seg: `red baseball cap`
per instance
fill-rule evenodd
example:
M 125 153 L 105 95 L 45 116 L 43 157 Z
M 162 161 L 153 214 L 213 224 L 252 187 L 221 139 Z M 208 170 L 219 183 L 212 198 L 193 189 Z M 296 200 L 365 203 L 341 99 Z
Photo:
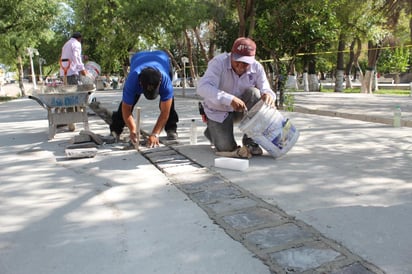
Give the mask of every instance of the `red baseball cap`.
M 235 40 L 235 41 L 232 47 L 231 54 L 234 61 L 247 63 L 250 64 L 255 63 L 256 46 L 255 42 L 252 39 L 244 37 L 240 37 Z

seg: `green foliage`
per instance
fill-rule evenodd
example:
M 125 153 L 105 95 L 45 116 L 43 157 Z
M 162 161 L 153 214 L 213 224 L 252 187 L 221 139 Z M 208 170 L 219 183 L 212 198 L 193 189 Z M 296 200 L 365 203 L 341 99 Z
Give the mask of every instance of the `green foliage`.
M 402 47 L 396 47 L 394 48 L 386 49 L 382 51 L 377 66 L 379 71 L 383 73 L 398 73 L 405 72 L 410 66 L 409 62 L 410 56 L 410 49 Z
M 22 55 L 27 65 L 28 58 L 24 51 L 28 47 L 36 47 L 47 63 L 45 67 L 49 72 L 57 70 L 61 47 L 73 31 L 81 31 L 84 37 L 83 53 L 103 67 L 103 73 L 119 73 L 124 65 L 128 65 L 129 53 L 140 50 L 165 49 L 171 51 L 178 65 L 181 56 L 189 53 L 185 33 L 192 42 L 193 50 L 192 56 L 199 71 L 206 67 L 206 61 L 200 50 L 203 45 L 210 55 L 223 51 L 230 51 L 231 46 L 239 31 L 239 22 L 237 5 L 244 7 L 246 1 L 222 0 L 64 0 L 2 0 L 0 6 L 0 46 L 2 50 L 0 62 L 15 67 L 17 56 Z M 315 54 L 321 52 L 336 51 L 338 34 L 343 33 L 348 42 L 354 37 L 379 40 L 384 38 L 389 32 L 384 23 L 388 16 L 383 7 L 387 0 L 310 0 L 260 0 L 255 2 L 255 29 L 252 35 L 258 45 L 257 54 L 259 59 L 272 59 L 276 62 L 284 58 L 301 70 L 304 61 L 316 61 L 318 70 L 330 71 L 336 61 L 336 54 Z M 401 6 L 399 29 L 393 30 L 402 40 L 407 39 L 408 6 Z M 193 35 L 193 28 L 199 28 L 202 42 Z M 37 61 L 34 67 L 37 71 Z
M 287 93 L 285 94 L 284 95 L 284 100 L 283 102 L 284 106 L 284 110 L 287 111 L 292 112 L 294 111 L 294 107 L 295 99 L 293 94 L 291 93 Z

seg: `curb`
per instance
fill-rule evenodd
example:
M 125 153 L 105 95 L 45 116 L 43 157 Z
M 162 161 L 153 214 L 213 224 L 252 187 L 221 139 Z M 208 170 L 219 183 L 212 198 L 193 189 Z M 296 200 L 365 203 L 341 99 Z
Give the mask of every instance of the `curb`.
M 336 117 L 348 119 L 357 120 L 368 122 L 384 124 L 388 125 L 393 126 L 393 119 L 389 118 L 379 117 L 369 115 L 349 113 L 326 110 L 311 109 L 299 106 L 294 106 L 293 112 L 297 112 L 307 114 L 311 114 L 325 116 Z M 401 126 L 406 127 L 412 127 L 412 121 L 408 120 L 402 120 L 401 122 Z

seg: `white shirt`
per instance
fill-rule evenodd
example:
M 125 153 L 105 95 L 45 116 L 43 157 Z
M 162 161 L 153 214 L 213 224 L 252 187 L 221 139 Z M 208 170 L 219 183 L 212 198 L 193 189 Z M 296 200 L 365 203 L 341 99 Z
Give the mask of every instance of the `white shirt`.
M 61 59 L 69 59 L 70 61 L 70 66 L 67 72 L 67 76 L 75 75 L 79 75 L 79 71 L 85 70 L 85 67 L 82 61 L 82 55 L 81 57 L 82 50 L 81 43 L 75 38 L 70 38 L 64 45 L 62 49 Z M 64 76 L 64 72 L 61 66 L 60 68 L 60 76 Z M 62 62 L 62 66 L 66 67 L 69 65 L 68 62 Z
M 235 96 L 240 97 L 247 88 L 254 87 L 260 90 L 261 94 L 270 93 L 275 99 L 277 95 L 272 91 L 266 76 L 263 66 L 257 61 L 250 65 L 247 71 L 240 76 L 231 68 L 231 58 L 230 53 L 224 53 L 214 57 L 208 64 L 208 67 L 203 77 L 199 80 L 197 88 L 197 93 L 205 99 L 203 103 L 206 115 L 210 119 L 222 123 L 229 113 L 234 111 L 230 104 Z

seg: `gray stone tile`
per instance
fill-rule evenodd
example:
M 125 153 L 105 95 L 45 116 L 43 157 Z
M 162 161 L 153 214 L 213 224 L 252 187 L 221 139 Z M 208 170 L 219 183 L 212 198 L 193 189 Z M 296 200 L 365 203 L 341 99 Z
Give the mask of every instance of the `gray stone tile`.
M 193 164 L 177 166 L 169 167 L 161 169 L 167 175 L 173 176 L 174 175 L 185 176 L 185 174 L 189 174 L 197 171 L 201 168 L 199 165 L 192 163 Z
M 300 247 L 292 248 L 270 254 L 270 258 L 282 267 L 286 271 L 296 273 L 305 271 L 317 268 L 323 265 L 323 264 L 332 262 L 336 259 L 342 256 L 342 254 L 332 249 L 325 246 L 311 247 L 305 246 Z
M 239 197 L 243 195 L 239 190 L 231 186 L 225 186 L 225 187 L 208 190 L 201 192 L 192 194 L 193 199 L 198 201 L 198 202 L 207 204 L 209 203 L 216 202 L 220 200 L 233 199 Z
M 236 229 L 243 229 L 250 228 L 256 226 L 278 222 L 280 223 L 283 220 L 281 216 L 267 209 L 263 208 L 251 208 L 247 209 L 243 212 L 223 217 L 223 220 L 233 228 Z
M 180 189 L 187 193 L 193 193 L 206 190 L 217 186 L 221 186 L 227 183 L 221 178 L 217 176 L 201 172 L 195 172 L 197 173 L 192 173 L 185 176 L 176 177 L 174 181 L 178 184 Z
M 179 154 L 169 154 L 163 155 L 165 154 L 160 154 L 158 155 L 154 155 L 150 157 L 148 157 L 152 162 L 156 164 L 159 163 L 167 161 L 180 160 L 182 160 L 187 159 L 187 158 Z
M 254 231 L 249 233 L 245 235 L 245 239 L 247 242 L 256 246 L 260 249 L 263 249 L 275 247 L 280 247 L 287 244 L 294 242 L 298 242 L 313 236 L 310 232 L 304 230 L 296 225 L 291 223 L 287 223 L 279 226 Z
M 162 169 L 179 166 L 184 165 L 188 165 L 193 163 L 191 160 L 187 159 L 182 159 L 180 160 L 176 159 L 174 160 L 166 161 L 162 161 L 155 164 L 161 169 Z
M 248 197 L 240 197 L 242 198 L 237 198 L 220 201 L 216 203 L 210 204 L 207 205 L 208 208 L 212 209 L 215 213 L 220 214 L 227 212 L 244 208 L 247 208 L 252 207 L 257 205 L 256 201 Z

